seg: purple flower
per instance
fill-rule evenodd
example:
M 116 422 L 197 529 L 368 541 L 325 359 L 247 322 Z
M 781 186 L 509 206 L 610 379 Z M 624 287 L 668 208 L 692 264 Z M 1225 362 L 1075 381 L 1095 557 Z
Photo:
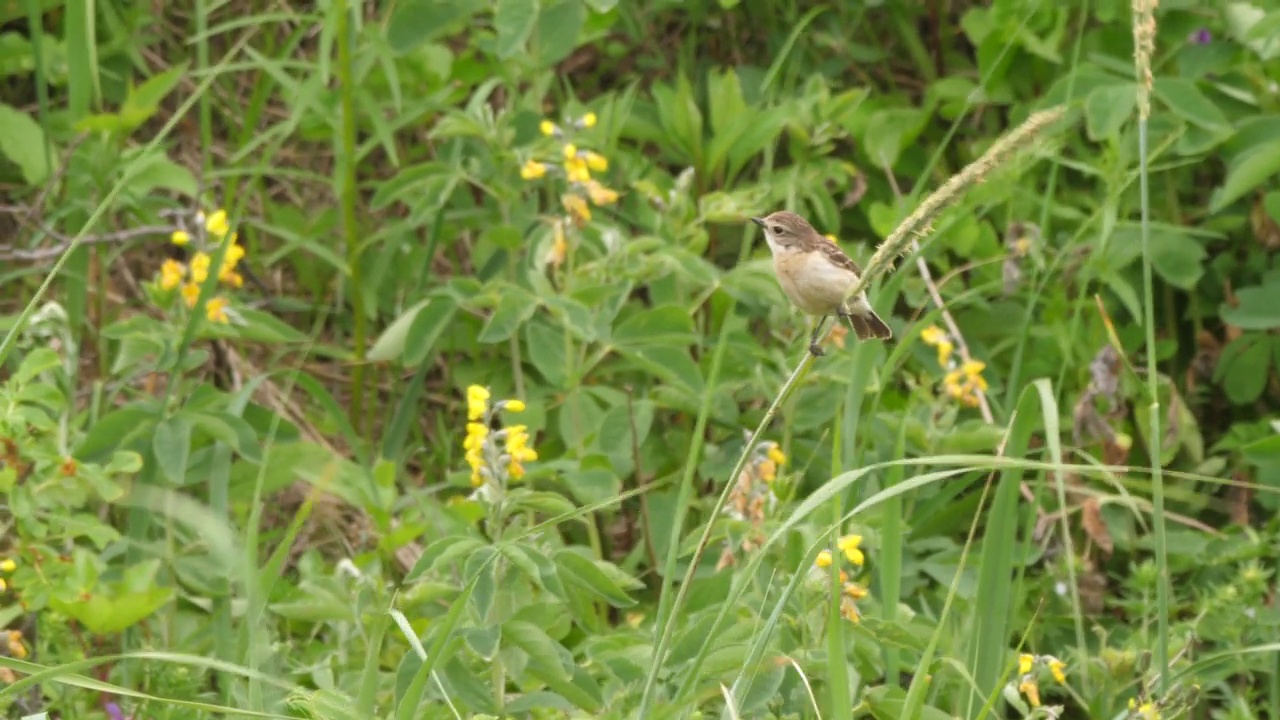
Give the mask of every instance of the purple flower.
M 1206 28 L 1200 28 L 1188 36 L 1187 41 L 1192 44 L 1199 45 L 1205 45 L 1210 43 L 1213 39 L 1210 31 Z
M 108 702 L 103 706 L 111 720 L 129 720 L 117 703 L 113 702 Z

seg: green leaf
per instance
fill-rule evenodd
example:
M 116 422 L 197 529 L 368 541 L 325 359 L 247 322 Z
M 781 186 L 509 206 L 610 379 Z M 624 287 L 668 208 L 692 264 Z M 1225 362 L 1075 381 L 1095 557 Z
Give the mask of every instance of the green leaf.
M 47 161 L 44 132 L 40 126 L 32 117 L 8 105 L 0 104 L 0 152 L 17 166 L 21 170 L 24 181 L 30 185 L 38 185 L 44 182 L 50 171 Z
M 469 557 L 464 568 L 464 577 L 471 590 L 470 601 L 480 619 L 485 621 L 493 606 L 497 586 L 496 565 L 493 561 L 498 554 L 496 549 L 490 546 L 481 546 Z
M 1243 288 L 1236 292 L 1237 305 L 1232 307 L 1224 303 L 1220 306 L 1219 314 L 1223 321 L 1244 330 L 1267 330 L 1280 328 L 1280 282 L 1272 282 L 1264 285 Z
M 474 538 L 461 535 L 451 535 L 437 540 L 428 545 L 405 577 L 406 583 L 418 580 L 422 575 L 444 568 L 454 561 L 469 555 L 483 546 L 482 542 Z
M 407 366 L 418 366 L 427 359 L 440 337 L 456 315 L 457 304 L 451 297 L 443 296 L 434 299 L 418 313 L 411 326 L 404 348 L 404 361 Z
M 1246 404 L 1255 401 L 1262 393 L 1265 387 L 1272 354 L 1269 339 L 1255 334 L 1246 334 L 1229 343 L 1220 356 L 1218 365 L 1215 371 L 1215 380 L 1222 382 L 1222 387 L 1229 400 L 1236 404 Z
M 373 362 L 386 362 L 399 358 L 403 353 L 411 329 L 419 314 L 434 302 L 452 299 L 446 298 L 429 298 L 420 301 L 412 306 L 398 317 L 383 331 L 367 354 L 367 359 Z
M 512 621 L 502 625 L 502 632 L 505 639 L 529 655 L 531 666 L 536 667 L 541 674 L 560 680 L 568 680 L 571 676 L 568 668 L 571 664 L 568 652 L 540 628 L 531 623 L 522 621 Z
M 83 462 L 100 462 L 106 460 L 115 450 L 126 448 L 134 439 L 138 439 L 150 433 L 155 421 L 155 412 L 151 409 L 137 405 L 121 407 L 106 414 L 93 424 L 75 452 L 75 458 Z
M 501 291 L 501 295 L 498 305 L 479 335 L 478 342 L 486 344 L 501 342 L 510 338 L 526 320 L 530 318 L 539 307 L 536 298 L 523 289 L 509 284 L 503 284 Z
M 400 0 L 386 23 L 386 37 L 391 48 L 396 54 L 405 54 L 424 42 L 447 35 L 462 27 L 480 6 L 467 0 Z
M 579 40 L 586 18 L 586 13 L 582 0 L 564 0 L 544 9 L 538 16 L 536 31 L 537 65 L 547 69 L 567 57 L 579 44 Z
M 613 333 L 613 342 L 619 346 L 636 346 L 652 344 L 667 346 L 685 346 L 695 341 L 696 337 L 691 316 L 685 308 L 677 305 L 665 305 L 642 311 L 630 316 L 616 327 Z
M 1212 195 L 1209 210 L 1213 213 L 1219 212 L 1259 186 L 1280 172 L 1280 140 L 1272 140 L 1253 147 L 1241 154 L 1240 159 L 1228 168 L 1225 181 Z
M 1185 290 L 1193 289 L 1203 275 L 1206 265 L 1205 260 L 1207 253 L 1198 241 L 1190 235 L 1169 229 L 1153 229 L 1150 237 L 1151 261 L 1154 269 L 1168 282 Z
M 1117 134 L 1126 121 L 1132 114 L 1136 106 L 1137 88 L 1134 83 L 1126 83 L 1095 88 L 1087 97 L 1084 108 L 1087 132 L 1090 139 L 1098 141 L 1112 137 Z
M 504 60 L 511 57 L 523 49 L 536 24 L 539 7 L 539 0 L 497 0 L 494 22 L 497 36 L 495 49 L 497 57 Z
M 153 438 L 153 446 L 154 454 L 162 474 L 173 483 L 181 484 L 185 477 L 191 446 L 192 422 L 184 415 L 176 415 L 165 419 L 156 426 Z
M 1231 125 L 1229 120 L 1216 104 L 1205 95 L 1194 82 L 1182 78 L 1163 76 L 1157 79 L 1154 84 L 1154 94 L 1176 115 L 1189 122 L 1209 130 L 1226 134 L 1231 133 Z
M 699 367 L 683 349 L 653 345 L 630 350 L 621 350 L 622 354 L 631 362 L 667 382 L 677 385 L 679 389 L 696 397 L 702 392 L 704 383 Z
M 599 596 L 615 607 L 621 608 L 635 606 L 635 601 L 629 597 L 615 580 L 607 574 L 593 561 L 571 549 L 562 549 L 555 554 L 554 559 L 562 577 L 570 580 Z
M 563 387 L 567 381 L 566 341 L 565 332 L 551 327 L 538 318 L 524 325 L 525 343 L 529 360 L 548 383 L 555 387 Z

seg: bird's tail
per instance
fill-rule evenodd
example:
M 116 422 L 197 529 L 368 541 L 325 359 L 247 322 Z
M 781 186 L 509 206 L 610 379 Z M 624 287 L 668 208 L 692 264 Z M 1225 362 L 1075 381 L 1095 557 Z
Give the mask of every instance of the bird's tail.
M 882 319 L 873 311 L 868 308 L 860 314 L 851 313 L 845 316 L 848 320 L 859 340 L 876 339 L 890 340 L 893 335 L 892 331 Z

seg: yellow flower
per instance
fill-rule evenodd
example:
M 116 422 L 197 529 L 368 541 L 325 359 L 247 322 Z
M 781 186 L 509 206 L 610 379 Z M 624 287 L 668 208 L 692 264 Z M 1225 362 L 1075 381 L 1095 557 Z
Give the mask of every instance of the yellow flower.
M 788 461 L 785 455 L 775 444 L 768 449 L 768 458 L 779 465 L 784 465 Z
M 863 566 L 865 559 L 863 552 L 859 548 L 863 538 L 859 535 L 847 535 L 840 538 L 837 542 L 837 546 L 845 555 L 848 561 L 858 566 Z
M 586 162 L 582 158 L 576 157 L 567 158 L 564 164 L 567 179 L 571 182 L 578 183 L 587 183 L 590 179 L 590 173 Z
M 760 477 L 764 482 L 769 483 L 773 482 L 776 478 L 777 466 L 775 462 L 766 458 L 759 463 L 758 468 L 758 472 Z
M 841 616 L 845 619 L 856 624 L 860 623 L 860 616 L 853 598 L 843 594 L 841 598 L 840 610 Z
M 508 411 L 517 413 L 522 412 L 527 408 L 523 401 L 516 399 L 512 399 L 505 402 L 503 406 Z
M 1130 698 L 1128 706 L 1131 712 L 1135 712 L 1137 717 L 1147 720 L 1160 720 L 1161 716 L 1158 708 L 1155 704 L 1150 702 L 1136 703 L 1134 699 Z
M 1020 257 L 1026 255 L 1030 249 L 1032 244 L 1032 239 L 1025 237 L 1017 239 L 1013 244 L 1013 247 L 1015 255 Z
M 561 197 L 563 207 L 575 220 L 580 225 L 590 221 L 592 216 L 590 209 L 587 203 L 581 196 L 574 194 L 566 194 Z
M 528 446 L 529 438 L 526 425 L 514 425 L 507 428 L 506 451 L 509 456 L 508 471 L 512 479 L 519 480 L 524 476 L 525 470 L 522 463 L 537 460 L 537 452 Z
M 937 344 L 937 348 L 938 364 L 942 367 L 947 367 L 951 355 L 954 349 L 952 341 L 944 339 Z
M 207 254 L 201 251 L 196 253 L 191 259 L 190 264 L 191 277 L 192 281 L 198 285 L 204 283 L 208 276 L 208 272 L 211 264 L 211 257 Z
M 206 302 L 206 316 L 210 321 L 225 324 L 229 323 L 229 318 L 226 311 L 228 301 L 222 297 L 215 297 Z
M 200 291 L 200 286 L 194 282 L 186 282 L 181 289 L 181 294 L 187 307 L 190 308 L 194 307 L 199 297 Z
M 966 405 L 975 408 L 979 403 L 978 392 L 985 392 L 988 388 L 988 384 L 981 374 L 986 364 L 976 360 L 968 360 L 958 368 L 947 373 L 943 380 L 944 386 L 948 395 Z
M 566 161 L 574 159 L 577 159 L 578 150 L 573 143 L 566 143 L 562 149 L 564 157 Z
M 553 266 L 557 267 L 563 263 L 567 256 L 568 246 L 566 233 L 563 220 L 557 219 L 553 224 L 553 241 L 548 260 Z
M 218 209 L 206 218 L 205 223 L 206 230 L 212 235 L 220 239 L 228 233 L 229 227 L 226 210 Z
M 9 631 L 8 644 L 8 649 L 11 656 L 22 660 L 28 656 L 28 652 L 25 646 L 22 642 L 22 633 L 19 631 Z
M 602 206 L 612 204 L 618 200 L 619 194 L 615 191 L 602 185 L 595 181 L 589 181 L 586 188 L 592 202 L 598 206 Z
M 13 572 L 17 566 L 16 562 L 10 557 L 0 561 L 0 571 L 7 572 Z
M 831 566 L 832 562 L 832 556 L 829 550 L 824 549 L 816 556 L 814 564 L 818 567 L 824 569 Z
M 1030 672 L 1033 666 L 1035 659 L 1034 655 L 1024 653 L 1019 655 L 1018 668 L 1018 672 L 1020 675 L 1024 675 Z
M 6 581 L 2 578 L 0 578 L 0 592 L 2 592 L 6 591 L 8 586 L 7 585 Z
M 226 249 L 219 273 L 219 280 L 224 283 L 238 288 L 243 286 L 243 277 L 234 270 L 245 254 L 245 250 L 243 246 L 237 244 L 233 241 Z
M 869 594 L 866 588 L 856 583 L 845 583 L 843 587 L 844 594 L 855 600 L 863 599 Z
M 1066 679 L 1065 672 L 1066 664 L 1056 658 L 1050 658 L 1048 662 L 1048 666 L 1055 681 L 1061 684 L 1066 684 Z
M 485 413 L 487 409 L 487 402 L 490 398 L 490 394 L 487 388 L 479 385 L 470 385 L 467 391 L 468 413 L 468 420 L 473 421 L 479 420 Z
M 465 451 L 465 458 L 472 471 L 470 479 L 472 485 L 477 487 L 483 484 L 484 480 L 482 473 L 483 463 L 483 449 L 485 441 L 489 433 L 488 427 L 482 423 L 471 422 L 467 423 L 467 433 L 463 445 Z
M 520 173 L 523 180 L 533 180 L 541 178 L 545 176 L 547 171 L 547 166 L 543 163 L 529 159 L 521 168 Z
M 608 170 L 608 159 L 601 155 L 591 151 L 584 152 L 586 165 L 593 171 L 602 172 Z
M 934 324 L 923 329 L 920 334 L 922 341 L 930 345 L 936 345 L 946 339 L 947 336 L 945 331 Z
M 549 120 L 542 120 L 539 126 L 540 132 L 545 136 L 551 136 L 555 134 L 557 130 L 556 124 Z
M 838 246 L 838 241 L 835 235 L 829 233 L 822 236 L 833 244 L 837 244 Z
M 1026 695 L 1029 703 L 1033 708 L 1041 706 L 1041 702 L 1037 686 L 1033 678 L 1023 678 L 1017 689 L 1025 695 Z
M 178 229 L 172 232 L 170 237 L 172 244 L 179 246 L 186 246 L 190 241 L 190 235 L 186 231 Z
M 581 119 L 581 125 L 585 128 L 593 128 L 597 123 L 597 115 L 593 112 L 587 112 Z
M 180 285 L 186 273 L 186 269 L 183 264 L 173 259 L 166 259 L 162 264 L 160 272 L 160 287 L 164 290 L 168 291 L 172 290 Z

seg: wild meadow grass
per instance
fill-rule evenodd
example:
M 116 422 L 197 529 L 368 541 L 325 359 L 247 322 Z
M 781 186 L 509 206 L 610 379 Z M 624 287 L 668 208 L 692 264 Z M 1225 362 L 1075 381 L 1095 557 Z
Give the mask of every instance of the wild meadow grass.
M 291 5 L 196 1 L 190 8 L 72 0 L 0 7 L 0 45 L 10 54 L 0 95 L 0 477 L 6 540 L 0 544 L 0 708 L 18 718 L 1065 718 L 1280 717 L 1275 559 L 1275 275 L 1270 269 L 1280 217 L 1272 127 L 1275 13 L 1238 2 L 1219 8 L 966 2 L 947 6 L 698 2 L 676 8 L 587 0 Z M 892 343 L 862 342 L 828 327 L 822 359 L 805 352 L 806 321 L 785 303 L 748 217 L 785 207 L 805 215 L 864 268 L 858 287 L 895 329 Z

